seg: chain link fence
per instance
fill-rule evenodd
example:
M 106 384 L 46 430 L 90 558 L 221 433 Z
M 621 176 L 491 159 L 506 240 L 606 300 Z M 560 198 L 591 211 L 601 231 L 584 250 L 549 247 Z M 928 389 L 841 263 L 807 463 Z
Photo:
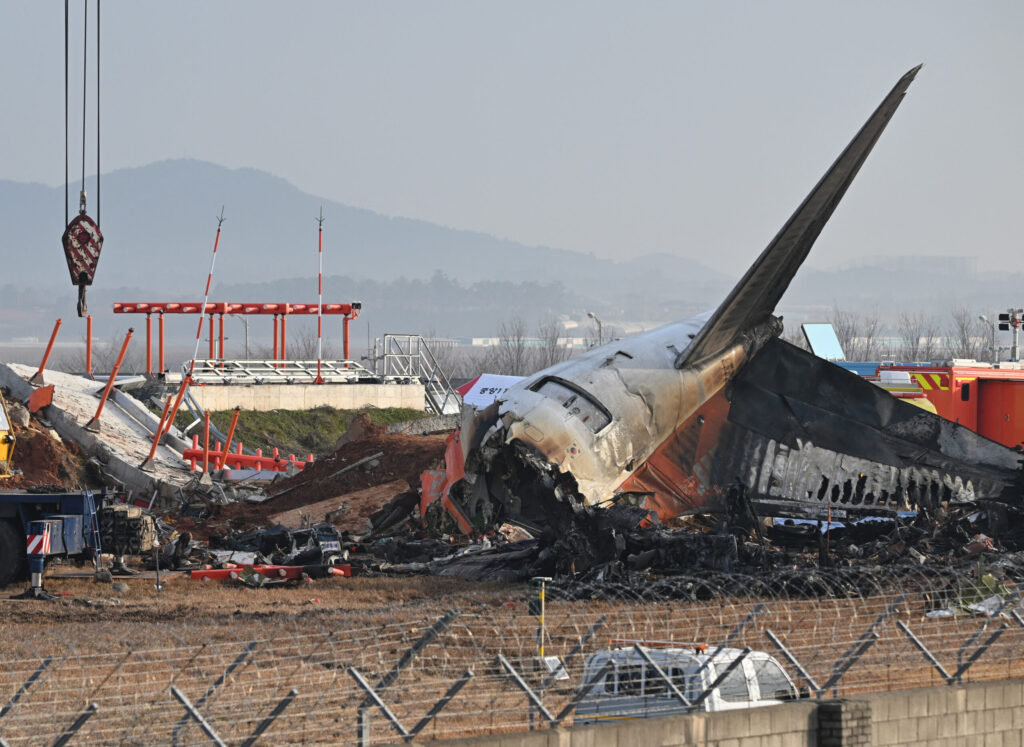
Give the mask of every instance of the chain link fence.
M 5 645 L 10 654 L 0 670 L 0 740 L 7 745 L 85 743 L 136 744 L 280 744 L 329 742 L 366 745 L 479 735 L 574 724 L 581 701 L 611 695 L 615 665 L 595 673 L 587 658 L 611 647 L 627 648 L 645 661 L 645 690 L 635 690 L 634 716 L 707 707 L 710 689 L 724 687 L 725 667 L 696 687 L 655 666 L 654 650 L 668 642 L 707 645 L 706 656 L 725 646 L 730 663 L 746 651 L 773 656 L 805 697 L 822 698 L 1024 676 L 1024 618 L 1015 576 L 1004 568 L 976 566 L 961 570 L 907 569 L 780 570 L 760 577 L 729 575 L 678 577 L 640 584 L 549 584 L 542 634 L 540 617 L 527 611 L 535 591 L 511 586 L 508 595 L 459 596 L 443 615 L 380 599 L 379 624 L 353 626 L 351 613 L 324 610 L 265 616 L 236 613 L 234 626 L 145 622 L 137 639 L 113 644 L 85 623 L 41 628 Z M 558 657 L 559 666 L 545 666 L 538 654 L 542 642 L 545 656 Z

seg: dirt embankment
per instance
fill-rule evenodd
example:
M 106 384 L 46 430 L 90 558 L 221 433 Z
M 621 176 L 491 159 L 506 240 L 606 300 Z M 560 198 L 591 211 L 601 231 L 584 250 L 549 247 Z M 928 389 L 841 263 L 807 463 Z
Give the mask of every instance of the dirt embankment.
M 46 486 L 53 486 L 71 489 L 80 488 L 98 488 L 99 485 L 86 468 L 86 457 L 76 444 L 62 440 L 53 433 L 33 420 L 26 428 L 12 424 L 17 441 L 13 455 L 13 472 L 18 470 L 22 473 L 0 481 L 0 489 L 7 490 Z
M 332 452 L 295 476 L 273 484 L 268 489 L 268 493 L 276 497 L 259 504 L 238 503 L 215 508 L 214 513 L 205 524 L 212 534 L 230 528 L 240 529 L 268 525 L 273 515 L 335 497 L 342 498 L 347 495 L 402 480 L 413 490 L 419 489 L 421 471 L 438 466 L 443 457 L 446 435 L 408 435 L 388 433 L 386 427 L 372 424 L 367 416 L 360 416 Z M 378 491 L 368 491 L 361 501 L 357 498 L 349 503 L 344 518 L 346 524 L 363 519 L 378 510 L 402 490 L 384 496 Z

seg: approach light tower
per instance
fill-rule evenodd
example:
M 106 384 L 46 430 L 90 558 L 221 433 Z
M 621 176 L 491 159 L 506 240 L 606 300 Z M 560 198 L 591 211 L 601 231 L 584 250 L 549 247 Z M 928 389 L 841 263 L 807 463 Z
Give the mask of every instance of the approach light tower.
M 1012 331 L 1011 362 L 1019 362 L 1019 333 L 1022 322 L 1022 315 L 1024 315 L 1024 309 L 1018 308 L 1010 308 L 1008 312 L 999 314 L 999 329 L 1005 331 Z

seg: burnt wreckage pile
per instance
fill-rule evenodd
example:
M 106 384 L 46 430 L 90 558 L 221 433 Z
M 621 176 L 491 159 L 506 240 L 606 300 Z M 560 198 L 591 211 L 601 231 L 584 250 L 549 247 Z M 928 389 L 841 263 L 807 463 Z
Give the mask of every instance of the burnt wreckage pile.
M 1021 453 L 902 401 L 861 378 L 778 339 L 784 325 L 775 308 L 901 102 L 919 67 L 901 78 L 715 311 L 602 345 L 522 379 L 487 408 L 464 411 L 457 449 L 446 451 L 446 477 L 439 500 L 462 532 L 508 523 L 521 525 L 536 537 L 532 554 L 522 542 L 506 558 L 522 574 L 609 578 L 644 573 L 763 573 L 777 568 L 908 563 L 948 564 L 975 552 L 1019 552 L 1024 483 Z M 450 558 L 445 572 L 482 576 L 495 571 L 500 553 L 492 550 Z
M 669 583 L 673 577 L 714 579 L 734 574 L 767 582 L 785 572 L 801 579 L 821 569 L 846 573 L 869 585 L 902 572 L 939 572 L 970 566 L 983 557 L 1004 567 L 1007 580 L 1024 582 L 1024 513 L 1018 508 L 994 504 L 980 507 L 972 504 L 923 509 L 911 514 L 828 522 L 793 519 L 760 520 L 752 516 L 739 488 L 733 493 L 735 510 L 724 516 L 688 516 L 686 526 L 669 528 L 641 509 L 625 506 L 567 511 L 560 522 L 547 527 L 534 539 L 503 543 L 499 534 L 458 553 L 439 541 L 403 543 L 378 543 L 377 548 L 388 548 L 389 570 L 400 570 L 402 561 L 426 560 L 425 553 L 433 557 L 421 570 L 470 578 L 520 580 L 535 576 L 552 576 L 565 582 L 619 584 L 632 588 Z

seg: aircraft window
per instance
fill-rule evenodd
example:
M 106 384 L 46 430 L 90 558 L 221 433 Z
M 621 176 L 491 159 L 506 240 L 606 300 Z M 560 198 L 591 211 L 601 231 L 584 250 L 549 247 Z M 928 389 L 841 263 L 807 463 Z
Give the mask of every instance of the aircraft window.
M 554 379 L 546 379 L 534 388 L 534 391 L 557 401 L 566 409 L 589 426 L 592 431 L 598 432 L 611 422 L 611 416 L 605 409 L 583 392 Z
M 770 660 L 759 660 L 753 662 L 754 671 L 760 692 L 761 699 L 791 700 L 796 699 L 797 695 L 794 688 L 777 662 Z
M 742 664 L 732 670 L 729 674 L 719 686 L 718 691 L 723 700 L 730 702 L 740 702 L 750 700 L 746 678 Z M 720 667 L 723 669 L 729 664 L 723 662 Z

